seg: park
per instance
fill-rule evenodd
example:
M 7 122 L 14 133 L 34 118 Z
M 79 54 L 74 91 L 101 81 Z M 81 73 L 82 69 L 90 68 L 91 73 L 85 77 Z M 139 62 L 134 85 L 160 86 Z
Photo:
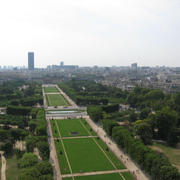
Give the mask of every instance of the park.
M 69 180 L 73 178 L 75 180 L 87 179 L 88 180 L 101 180 L 101 179 L 105 180 L 111 178 L 119 180 L 119 179 L 126 180 L 133 180 L 133 177 L 123 164 L 113 153 L 103 141 L 101 140 L 84 119 L 79 118 L 79 119 L 51 119 L 51 125 L 53 133 L 58 158 L 60 167 L 61 175 L 62 173 L 63 180 Z M 85 173 L 87 176 L 81 176 L 81 173 Z

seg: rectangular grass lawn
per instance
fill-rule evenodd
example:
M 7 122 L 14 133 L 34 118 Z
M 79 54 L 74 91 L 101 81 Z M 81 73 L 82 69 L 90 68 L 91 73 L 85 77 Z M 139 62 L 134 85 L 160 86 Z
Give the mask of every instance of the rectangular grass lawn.
M 83 119 L 66 119 L 64 120 L 58 120 L 56 121 L 57 123 L 62 137 L 66 137 L 81 136 L 89 136 L 89 134 L 86 129 L 85 129 L 81 123 L 85 123 L 85 120 Z M 73 134 L 70 133 L 75 133 Z
M 45 93 L 55 93 L 60 91 L 55 87 L 45 87 L 44 89 Z
M 112 174 L 106 174 L 98 175 L 84 176 L 75 177 L 75 180 L 123 180 L 120 174 L 116 173 Z
M 56 120 L 50 120 L 52 132 L 53 133 L 53 137 L 58 138 L 59 136 L 58 131 L 56 125 Z
M 18 158 L 17 160 L 16 156 L 13 156 L 6 159 L 6 180 L 13 180 L 11 179 L 15 180 L 18 180 L 19 169 L 18 166 Z
M 70 171 L 67 160 L 65 154 L 62 144 L 62 141 L 60 140 L 55 140 L 56 149 L 59 162 L 59 163 L 61 174 L 69 174 L 70 172 Z
M 99 148 L 92 138 L 84 138 L 80 139 L 76 138 L 78 139 L 65 139 L 63 140 L 68 157 L 72 168 L 73 173 L 84 172 L 98 171 L 107 170 L 111 170 L 115 169 L 103 153 Z
M 135 179 L 131 173 L 129 172 L 123 172 L 121 173 L 126 180 L 135 180 Z
M 48 102 L 48 106 L 68 106 L 69 104 L 63 96 L 64 95 L 58 94 L 46 94 L 47 102 Z

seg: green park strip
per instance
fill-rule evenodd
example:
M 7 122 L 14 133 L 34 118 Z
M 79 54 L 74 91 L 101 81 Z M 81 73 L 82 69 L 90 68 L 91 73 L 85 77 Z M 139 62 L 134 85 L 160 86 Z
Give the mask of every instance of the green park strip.
M 44 89 L 45 93 L 55 93 L 60 91 L 55 87 L 45 87 Z
M 15 180 L 18 180 L 19 170 L 17 164 L 18 164 L 18 160 L 16 156 L 15 155 L 11 157 L 8 157 L 6 160 L 6 180 L 13 180 L 11 179 Z
M 69 174 L 70 172 L 70 171 L 67 161 L 64 150 L 62 145 L 62 141 L 60 140 L 55 140 L 56 149 L 59 162 L 60 168 L 61 173 L 64 174 Z
M 67 154 L 69 160 L 72 168 L 72 171 L 73 173 L 84 172 L 103 171 L 108 170 L 113 170 L 115 169 L 113 166 L 100 149 L 96 144 L 93 139 L 94 138 L 84 138 L 82 139 L 67 139 L 63 140 L 64 144 Z
M 83 136 L 89 136 L 89 134 L 86 130 L 82 125 L 81 122 L 85 124 L 86 123 L 89 129 L 90 129 L 90 128 L 84 119 L 66 119 L 64 120 L 58 120 L 56 121 L 62 137 L 66 137 Z M 92 135 L 95 135 L 93 132 Z
M 84 176 L 80 176 L 74 177 L 75 180 L 123 180 L 123 178 L 119 175 L 121 174 L 115 173 L 113 174 L 108 174 L 96 175 Z M 63 178 L 63 180 L 71 180 L 72 178 Z M 128 178 L 127 180 L 129 180 Z
M 73 180 L 72 177 L 67 177 L 69 178 L 63 178 L 63 180 Z M 75 179 L 75 178 L 74 177 L 74 179 Z
M 58 94 L 46 94 L 46 98 L 48 103 L 48 106 L 68 106 L 69 104 L 63 96 L 64 95 Z
M 119 169 L 126 169 L 125 167 L 118 158 L 114 155 L 112 151 L 109 150 L 107 146 L 100 138 L 96 137 L 94 138 L 83 138 L 67 139 L 59 140 L 55 139 L 56 145 L 56 149 L 57 148 L 60 148 L 60 150 L 58 149 L 57 150 L 59 154 L 57 158 L 62 158 L 64 155 L 64 159 L 66 159 L 64 153 L 59 153 L 63 148 L 62 146 L 62 142 L 63 142 L 66 153 L 73 173 L 85 172 L 100 171 Z M 51 124 L 53 132 L 54 137 L 67 137 L 71 137 L 75 136 L 76 137 L 77 135 L 72 135 L 71 132 L 78 132 L 78 137 L 79 136 L 85 136 L 96 135 L 96 134 L 90 127 L 84 119 L 66 119 L 62 120 L 51 120 Z M 60 169 L 62 169 L 62 175 L 64 169 L 66 170 L 68 166 L 67 161 L 65 165 L 64 166 L 63 161 L 59 160 L 60 162 Z M 61 145 L 61 149 L 57 144 L 58 143 L 58 141 Z M 59 130 L 60 134 L 58 132 Z
M 52 131 L 53 135 L 53 137 L 58 138 L 59 137 L 58 132 L 56 125 L 55 121 L 56 123 L 56 120 L 50 120 L 51 124 Z
M 106 154 L 110 159 L 116 167 L 118 169 L 126 169 L 126 168 L 123 164 L 115 155 L 108 147 L 103 141 L 98 138 L 94 138 L 95 140 L 100 146 L 104 151 Z
M 121 173 L 126 180 L 135 180 L 135 179 L 130 172 L 123 172 Z

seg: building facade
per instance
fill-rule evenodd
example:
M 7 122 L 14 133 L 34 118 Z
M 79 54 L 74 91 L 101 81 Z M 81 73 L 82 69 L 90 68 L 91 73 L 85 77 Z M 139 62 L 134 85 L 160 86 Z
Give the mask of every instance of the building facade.
M 28 52 L 28 69 L 30 70 L 34 70 L 34 52 Z

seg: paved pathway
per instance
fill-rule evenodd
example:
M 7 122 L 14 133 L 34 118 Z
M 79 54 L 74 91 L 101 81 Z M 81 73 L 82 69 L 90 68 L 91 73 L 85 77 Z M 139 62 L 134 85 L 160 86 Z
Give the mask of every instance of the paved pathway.
M 106 171 L 108 170 L 104 171 L 100 171 L 92 172 L 78 173 L 73 173 L 74 178 L 76 176 L 85 176 L 94 175 L 109 174 L 116 173 L 129 172 L 129 170 L 125 169 L 123 170 L 112 170 Z M 70 174 L 65 174 L 61 176 L 64 178 L 67 177 L 72 177 L 72 175 Z
M 85 116 L 82 118 L 85 118 L 87 122 L 91 127 L 97 134 L 107 145 L 115 154 L 124 164 L 129 170 L 136 178 L 138 180 L 149 180 L 149 179 L 137 166 L 130 158 L 130 157 L 123 152 L 107 135 L 105 131 L 100 127 L 95 124 L 89 117 L 90 116 Z
M 1 165 L 2 163 L 1 168 L 1 180 L 6 180 L 6 160 L 3 154 L 5 153 L 1 151 L 0 150 L 1 158 Z
M 65 95 L 67 94 L 65 93 L 60 89 L 58 85 L 56 85 L 56 87 L 65 98 L 72 106 L 77 107 L 76 103 L 71 99 L 70 100 L 69 96 Z
M 50 120 L 48 118 L 47 121 L 47 126 L 49 138 L 47 139 L 49 139 L 50 151 L 50 156 L 51 162 L 54 172 L 54 180 L 62 180 L 62 178 L 59 165 L 58 158 L 56 150 L 56 146 L 55 145 L 52 131 L 51 126 Z

